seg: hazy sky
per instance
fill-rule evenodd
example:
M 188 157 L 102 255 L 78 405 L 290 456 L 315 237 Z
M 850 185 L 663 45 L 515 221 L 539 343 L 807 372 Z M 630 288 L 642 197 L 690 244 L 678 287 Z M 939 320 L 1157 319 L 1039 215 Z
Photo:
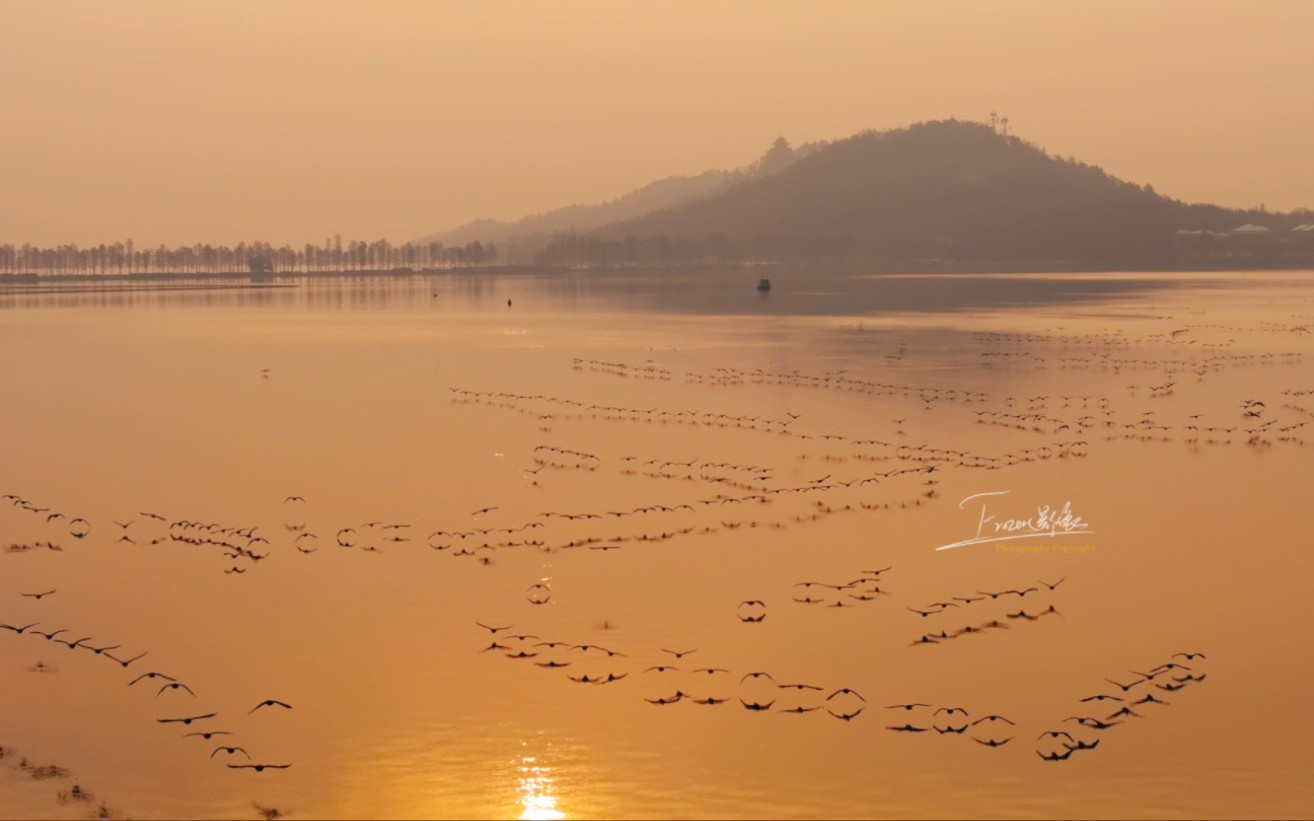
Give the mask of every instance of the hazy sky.
M 75 4 L 5 0 L 0 5 L 0 112 L 0 242 L 89 243 L 132 237 L 140 243 L 232 242 L 254 238 L 299 244 L 332 235 L 406 240 L 480 216 L 515 217 L 573 202 L 607 200 L 661 176 L 741 165 L 757 157 L 778 134 L 800 143 L 943 117 L 984 120 L 992 108 L 1009 117 L 1018 135 L 1182 199 L 1278 209 L 1314 204 L 1314 1 L 1156 2 L 826 2 L 822 0 L 521 2 L 170 0 Z

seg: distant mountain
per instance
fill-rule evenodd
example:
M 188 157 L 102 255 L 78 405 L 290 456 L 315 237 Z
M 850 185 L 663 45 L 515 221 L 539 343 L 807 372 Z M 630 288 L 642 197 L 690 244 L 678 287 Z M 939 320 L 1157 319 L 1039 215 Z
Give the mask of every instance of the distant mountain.
M 587 231 L 560 235 L 536 257 L 542 264 L 676 264 L 685 262 L 863 260 L 1169 265 L 1178 257 L 1177 229 L 1229 230 L 1247 222 L 1284 229 L 1312 220 L 1307 212 L 1283 215 L 1183 203 L 1158 195 L 1152 188 L 1122 181 L 1089 164 L 1050 155 L 1035 145 L 982 123 L 946 120 L 883 132 L 866 132 L 817 148 L 775 173 L 737 181 L 698 198 Z
M 576 204 L 512 221 L 481 219 L 416 240 L 416 244 L 439 242 L 449 246 L 462 245 L 474 241 L 497 245 L 501 260 L 513 263 L 531 261 L 536 253 L 549 244 L 555 235 L 564 232 L 585 232 L 607 224 L 629 220 L 657 211 L 702 199 L 744 182 L 765 177 L 789 167 L 796 159 L 818 149 L 823 143 L 806 144 L 795 150 L 783 137 L 777 139 L 762 157 L 750 165 L 735 170 L 713 170 L 690 176 L 672 176 L 655 181 L 608 202 L 593 204 Z

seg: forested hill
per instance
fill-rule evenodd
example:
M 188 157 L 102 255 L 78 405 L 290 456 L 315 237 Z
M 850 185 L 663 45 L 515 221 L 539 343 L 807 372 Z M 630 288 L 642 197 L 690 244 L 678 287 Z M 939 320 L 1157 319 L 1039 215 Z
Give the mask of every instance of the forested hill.
M 783 137 L 777 139 L 760 158 L 746 166 L 730 170 L 713 170 L 694 175 L 665 177 L 607 202 L 571 205 L 512 221 L 481 219 L 419 239 L 417 243 L 441 242 L 447 245 L 461 245 L 475 240 L 502 248 L 502 260 L 509 262 L 528 262 L 559 233 L 590 231 L 604 225 L 632 219 L 660 210 L 703 199 L 743 182 L 766 177 L 787 168 L 799 158 L 820 149 L 825 143 L 810 143 L 793 148 Z
M 1047 262 L 1052 261 L 1155 265 L 1172 260 L 1177 228 L 1229 230 L 1247 221 L 1289 228 L 1302 217 L 1185 204 L 1160 196 L 1150 187 L 1122 181 L 1093 166 L 1049 154 L 1037 146 L 985 124 L 948 119 L 884 132 L 866 132 L 821 147 L 775 174 L 743 181 L 707 197 L 584 233 L 559 236 L 537 259 L 544 264 L 657 263 L 699 258 L 725 261 L 859 259 Z
M 572 230 L 588 230 L 604 224 L 633 218 L 710 194 L 729 186 L 735 181 L 731 172 L 709 171 L 693 176 L 674 176 L 655 181 L 608 202 L 571 205 L 512 221 L 485 219 L 475 220 L 452 229 L 422 238 L 419 243 L 437 241 L 449 244 L 478 240 L 486 242 L 518 237 L 530 237 Z

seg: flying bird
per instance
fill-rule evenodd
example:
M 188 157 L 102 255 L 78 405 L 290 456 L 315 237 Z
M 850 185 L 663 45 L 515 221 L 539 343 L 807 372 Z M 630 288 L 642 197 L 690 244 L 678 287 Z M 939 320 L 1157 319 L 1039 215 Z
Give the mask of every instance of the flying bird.
M 189 725 L 194 721 L 207 719 L 215 717 L 218 713 L 209 713 L 207 714 L 178 718 L 157 719 L 158 723 L 166 724 L 173 723 L 181 723 L 185 725 Z
M 1014 725 L 1016 723 L 1000 715 L 989 715 L 972 722 L 972 726 L 988 721 L 992 722 L 997 721 L 1002 721 L 1010 725 Z
M 148 653 L 144 652 L 127 659 L 120 659 L 109 653 L 104 653 L 108 658 L 118 663 L 125 668 Z

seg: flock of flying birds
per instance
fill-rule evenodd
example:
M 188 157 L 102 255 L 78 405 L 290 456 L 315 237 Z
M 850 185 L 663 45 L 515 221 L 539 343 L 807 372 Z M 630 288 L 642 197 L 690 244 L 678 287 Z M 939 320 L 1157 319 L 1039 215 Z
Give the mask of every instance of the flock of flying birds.
M 198 696 L 191 686 L 177 677 L 155 669 L 145 670 L 147 651 L 125 651 L 122 644 L 97 642 L 94 636 L 78 636 L 68 628 L 42 629 L 42 621 L 11 619 L 0 623 L 0 635 L 41 640 L 70 652 L 82 650 L 82 655 L 74 656 L 80 661 L 88 661 L 94 656 L 123 669 L 127 687 L 151 693 L 153 701 L 159 703 L 164 716 L 154 719 L 159 725 L 186 729 L 182 737 L 209 741 L 220 739 L 222 743 L 210 750 L 208 758 L 222 760 L 229 769 L 257 771 L 289 769 L 290 763 L 270 763 L 254 760 L 246 748 L 234 743 L 237 734 L 227 727 L 215 728 L 220 712 L 181 709 L 187 702 L 197 700 Z M 242 713 L 246 716 L 291 710 L 292 704 L 273 698 L 262 700 Z M 44 591 L 19 594 L 35 602 L 41 602 L 58 593 L 57 588 Z M 39 661 L 34 672 L 50 672 L 54 668 Z
M 1150 711 L 1170 706 L 1173 702 L 1166 699 L 1181 690 L 1203 682 L 1207 675 L 1198 663 L 1208 659 L 1204 652 L 1177 652 L 1167 661 L 1151 667 L 1145 672 L 1129 670 L 1132 679 L 1126 683 L 1112 678 L 1105 678 L 1118 692 L 1101 692 L 1078 698 L 1083 713 L 1096 708 L 1117 708 L 1105 716 L 1075 715 L 1063 718 L 1061 729 L 1046 730 L 1037 738 L 1036 755 L 1045 761 L 1061 761 L 1069 759 L 1074 752 L 1095 749 L 1100 743 L 1100 737 L 1091 735 L 1146 717 Z M 1080 733 L 1083 737 L 1074 737 L 1071 733 Z
M 1136 375 L 1123 396 L 1059 392 L 1019 396 L 866 377 L 843 370 L 815 372 L 718 367 L 706 372 L 680 372 L 662 365 L 575 358 L 572 369 L 643 382 L 683 381 L 712 395 L 744 386 L 859 396 L 904 409 L 859 434 L 811 429 L 802 412 L 729 412 L 713 407 L 632 406 L 536 392 L 450 388 L 452 404 L 528 417 L 546 437 L 563 424 L 657 426 L 671 430 L 731 430 L 801 443 L 794 470 L 820 465 L 801 479 L 768 462 L 746 464 L 690 453 L 603 454 L 572 443 L 542 442 L 525 455 L 524 479 L 531 490 L 549 492 L 554 474 L 583 473 L 660 482 L 671 494 L 625 506 L 511 512 L 499 501 L 430 522 L 372 520 L 311 530 L 300 512 L 306 498 L 289 494 L 283 535 L 250 524 L 146 512 L 101 524 L 11 492 L 1 497 L 41 537 L 3 545 L 4 553 L 66 552 L 93 536 L 116 549 L 173 548 L 209 551 L 235 579 L 271 561 L 349 550 L 376 554 L 417 549 L 493 565 L 499 552 L 589 550 L 598 555 L 752 528 L 783 530 L 837 516 L 908 510 L 937 502 L 941 477 L 950 472 L 1006 469 L 1028 463 L 1085 458 L 1102 443 L 1118 439 L 1212 445 L 1303 446 L 1302 432 L 1314 413 L 1304 402 L 1314 389 L 1289 387 L 1275 396 L 1237 397 L 1234 406 L 1173 415 L 1158 406 L 1190 385 L 1245 366 L 1281 367 L 1301 361 L 1301 353 L 1231 354 L 1232 341 L 1207 341 L 1198 335 L 1206 326 L 1189 325 L 1156 335 L 1152 342 L 1181 348 L 1174 358 L 1127 356 L 1137 340 L 1119 331 L 1083 335 L 976 333 L 983 368 L 1085 370 Z M 631 652 L 480 623 L 491 639 L 480 651 L 560 674 L 577 685 L 637 687 L 647 705 L 739 708 L 748 712 L 828 716 L 847 722 L 876 713 L 889 733 L 962 736 L 992 750 L 1013 742 L 1016 722 L 1006 716 L 931 702 L 873 703 L 851 683 L 835 686 L 760 670 L 735 670 L 701 658 L 697 648 Z M 125 670 L 126 686 L 164 707 L 155 722 L 211 745 L 202 751 L 233 770 L 286 770 L 292 764 L 253 757 L 218 709 L 180 707 L 198 697 L 189 682 L 146 667 L 145 654 L 48 624 L 34 613 L 58 600 L 59 586 L 53 581 L 20 591 L 25 616 L 0 622 L 0 634 L 89 663 L 112 663 Z M 1105 679 L 1118 690 L 1081 697 L 1082 714 L 1065 718 L 1036 738 L 1036 755 L 1050 763 L 1099 746 L 1102 733 L 1169 707 L 1178 691 L 1204 682 L 1203 654 L 1191 651 L 1132 675 Z M 1066 578 L 1001 589 L 973 590 L 932 602 L 901 605 L 923 631 L 909 647 L 936 646 L 1063 616 L 1053 598 Z M 730 615 L 747 625 L 766 621 L 769 601 L 830 608 L 873 606 L 891 597 L 883 567 L 832 581 L 804 580 L 783 591 L 742 600 Z M 991 451 L 914 437 L 924 415 L 947 411 L 1030 444 Z M 268 720 L 292 704 L 272 697 L 240 711 L 242 720 Z M 541 607 L 554 599 L 550 582 L 538 579 L 524 588 L 527 603 Z M 1232 333 L 1307 334 L 1310 326 L 1273 324 L 1269 327 L 1215 329 Z M 902 344 L 885 361 L 902 364 L 908 349 Z M 974 435 L 970 440 L 989 447 L 996 439 Z M 1065 355 L 1040 355 L 1045 344 Z M 33 671 L 54 669 L 40 660 Z
M 657 648 L 658 655 L 641 660 L 627 652 L 593 643 L 578 643 L 514 631 L 514 626 L 474 622 L 489 634 L 492 640 L 478 651 L 552 671 L 561 671 L 569 681 L 583 685 L 606 686 L 635 680 L 644 691 L 642 701 L 659 708 L 682 703 L 702 707 L 732 706 L 749 712 L 794 715 L 816 713 L 847 722 L 858 718 L 871 707 L 866 696 L 852 687 L 827 685 L 784 678 L 764 670 L 737 671 L 698 659 L 699 648 Z M 1101 741 L 1094 734 L 1146 715 L 1133 708 L 1145 710 L 1171 705 L 1163 696 L 1203 682 L 1207 676 L 1197 665 L 1207 657 L 1201 652 L 1180 652 L 1143 672 L 1132 670 L 1129 683 L 1106 678 L 1121 694 L 1099 693 L 1079 698 L 1078 703 L 1088 707 L 1113 702 L 1118 708 L 1106 716 L 1076 715 L 1063 719 L 1077 726 L 1044 731 L 1037 738 L 1036 754 L 1044 761 L 1068 760 L 1075 751 L 1094 750 Z M 997 713 L 977 714 L 960 705 L 939 705 L 928 702 L 908 702 L 879 707 L 889 722 L 883 728 L 892 733 L 964 736 L 989 749 L 1003 747 L 1013 740 L 1018 721 Z
M 975 595 L 954 596 L 947 600 L 932 602 L 920 608 L 910 606 L 905 608 L 922 619 L 949 614 L 966 613 L 966 609 L 980 602 L 983 608 L 997 603 L 1003 605 L 1002 609 L 991 614 L 990 620 L 923 634 L 909 646 L 935 645 L 966 636 L 978 636 L 994 630 L 1008 630 L 1013 623 L 1023 624 L 1062 614 L 1048 598 L 1045 603 L 1028 607 L 1026 597 L 1032 594 L 1044 595 L 1051 594 L 1065 581 L 1065 577 L 1052 582 L 1041 580 L 1031 586 L 994 591 L 975 591 Z M 1006 621 L 1000 621 L 1001 614 Z
M 657 648 L 659 656 L 640 662 L 632 654 L 592 643 L 578 644 L 515 631 L 513 625 L 475 624 L 491 634 L 491 640 L 479 653 L 499 653 L 507 659 L 525 662 L 547 670 L 561 670 L 572 683 L 605 687 L 633 677 L 645 686 L 644 702 L 658 707 L 682 703 L 703 706 L 736 705 L 747 711 L 797 714 L 820 711 L 849 722 L 866 710 L 866 698 L 849 686 L 830 688 L 813 683 L 782 681 L 766 671 L 734 672 L 712 663 L 699 664 L 697 648 Z M 762 602 L 750 601 L 743 605 L 760 606 Z M 741 622 L 758 620 L 741 616 Z
M 818 458 L 827 465 L 821 476 L 789 483 L 776 466 L 740 464 L 676 455 L 606 457 L 577 448 L 541 443 L 528 455 L 535 467 L 524 469 L 531 487 L 542 487 L 543 471 L 600 471 L 610 462 L 619 476 L 642 476 L 709 490 L 677 501 L 655 500 L 622 510 L 554 510 L 537 513 L 516 525 L 477 528 L 461 522 L 437 523 L 425 539 L 419 523 L 374 521 L 337 527 L 336 545 L 378 554 L 419 542 L 434 550 L 491 564 L 496 551 L 523 548 L 546 551 L 586 547 L 603 553 L 625 546 L 746 528 L 785 529 L 844 513 L 909 509 L 932 503 L 938 498 L 936 472 L 969 469 L 997 470 L 1024 463 L 1087 457 L 1097 432 L 1106 431 L 1105 440 L 1121 438 L 1229 445 L 1239 433 L 1248 445 L 1305 444 L 1299 436 L 1314 411 L 1293 401 L 1306 393 L 1289 387 L 1281 409 L 1307 418 L 1293 419 L 1268 415 L 1275 404 L 1253 396 L 1240 399 L 1234 411 L 1197 412 L 1179 420 L 1160 419 L 1152 400 L 1172 392 L 1176 378 L 1149 387 L 1150 409 L 1129 413 L 1117 411 L 1111 397 L 1090 395 L 995 396 L 984 392 L 861 379 L 842 371 L 815 373 L 716 368 L 711 374 L 685 373 L 687 382 L 721 386 L 755 384 L 864 394 L 910 402 L 926 410 L 961 405 L 981 407 L 971 412 L 977 424 L 1002 426 L 1044 435 L 1048 441 L 1003 452 L 988 453 L 907 440 L 907 417 L 890 420 L 897 432 L 884 439 L 797 430 L 800 414 L 732 414 L 703 409 L 630 408 L 545 395 L 452 388 L 453 401 L 513 410 L 534 416 L 549 432 L 554 421 L 574 419 L 746 430 L 815 442 L 799 459 Z M 144 512 L 114 523 L 115 544 L 154 546 L 168 544 L 209 548 L 232 561 L 222 571 L 240 576 L 270 556 L 271 537 L 250 524 L 230 524 Z M 9 493 L 2 498 L 77 541 L 88 537 L 91 521 Z M 579 359 L 572 366 L 631 378 L 672 379 L 673 372 L 656 366 Z M 789 498 L 812 503 L 777 517 L 728 517 L 712 524 L 696 514 L 705 509 L 774 508 Z M 1240 364 L 1294 362 L 1300 354 L 1210 356 L 1205 373 Z M 318 553 L 325 540 L 302 523 L 288 522 L 293 547 L 302 554 Z M 1050 339 L 1068 345 L 1127 345 L 1126 337 L 1115 333 Z M 62 537 L 5 544 L 5 552 L 65 549 Z M 1172 372 L 1182 364 L 1152 359 L 1109 361 L 1101 354 L 1101 366 L 1115 370 L 1156 363 Z M 1046 336 L 984 334 L 979 339 L 996 345 L 1039 342 Z M 555 539 L 538 530 L 557 523 L 586 530 L 578 536 Z M 653 526 L 600 533 L 587 525 L 597 520 L 623 525 L 630 521 Z M 883 465 L 885 469 L 846 470 L 845 465 Z M 496 512 L 501 505 L 489 505 L 473 515 Z M 1143 386 L 1133 383 L 1127 390 L 1134 396 Z M 288 504 L 302 503 L 301 496 L 289 496 Z

